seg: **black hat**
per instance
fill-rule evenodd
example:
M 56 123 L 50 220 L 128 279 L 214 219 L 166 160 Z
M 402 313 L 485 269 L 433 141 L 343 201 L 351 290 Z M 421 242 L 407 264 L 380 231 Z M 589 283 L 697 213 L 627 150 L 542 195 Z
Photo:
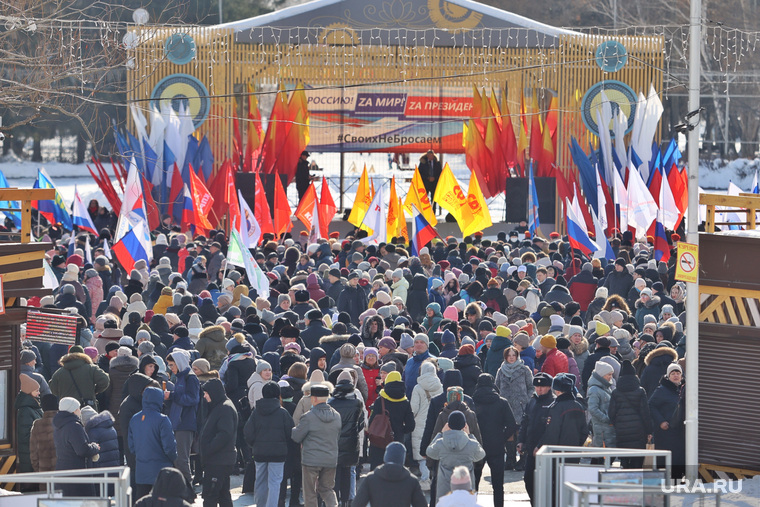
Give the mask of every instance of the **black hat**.
M 571 344 L 569 340 L 565 337 L 561 337 L 557 339 L 557 343 L 556 348 L 560 350 L 564 350 L 569 348 Z
M 328 397 L 330 393 L 328 387 L 321 385 L 311 385 L 310 395 L 314 397 Z
M 621 366 L 620 372 L 619 376 L 628 375 L 636 375 L 635 369 L 630 361 L 631 360 L 625 359 L 627 360 L 624 360 Z
M 352 273 L 351 271 L 347 277 L 347 280 L 350 280 L 361 277 L 357 271 L 352 271 Z
M 46 394 L 41 397 L 40 404 L 43 411 L 57 411 L 58 409 L 59 400 L 58 397 L 52 394 Z
M 112 351 L 113 350 L 118 350 L 120 346 L 118 342 L 110 342 L 106 344 L 105 348 L 106 354 Z
M 340 278 L 341 276 L 340 270 L 336 268 L 333 268 L 329 270 L 328 274 L 337 278 Z
M 484 319 L 480 322 L 478 327 L 478 331 L 492 331 L 495 329 L 490 321 Z
M 551 387 L 553 380 L 552 376 L 547 373 L 543 372 L 538 372 L 533 378 L 533 386 L 542 387 Z
M 178 326 L 171 332 L 181 338 L 190 336 L 187 328 L 183 326 Z
M 400 442 L 390 442 L 386 448 L 384 455 L 384 464 L 393 464 L 403 466 L 405 461 L 406 453 L 406 449 L 404 445 Z
M 615 260 L 615 264 L 624 267 L 626 266 L 626 263 L 624 259 L 622 258 L 618 258 Z
M 600 337 L 596 339 L 595 344 L 596 349 L 605 348 L 609 348 L 611 343 L 609 339 L 606 337 Z
M 477 380 L 476 387 L 494 387 L 494 380 L 493 376 L 488 373 L 481 373 Z
M 317 301 L 318 306 L 321 310 L 325 310 L 325 311 L 335 306 L 335 302 L 331 297 L 327 296 L 320 298 L 318 302 Z
M 298 338 L 300 334 L 299 329 L 291 325 L 287 325 L 280 330 L 280 337 L 285 338 Z
M 307 151 L 303 151 L 301 154 L 302 158 L 304 156 L 309 157 L 310 155 L 311 154 Z
M 316 309 L 314 309 L 306 313 L 306 318 L 307 318 L 311 321 L 317 320 L 321 320 L 323 316 L 321 311 Z
M 651 334 L 647 333 L 643 333 L 639 335 L 639 341 L 650 343 L 655 343 L 655 339 L 654 338 Z
M 304 290 L 299 290 L 295 292 L 295 298 L 296 302 L 308 302 L 310 298 L 308 291 Z
M 281 390 L 279 385 L 273 381 L 269 381 L 262 387 L 262 394 L 263 398 L 268 399 L 275 398 L 279 398 L 281 394 Z
M 455 410 L 449 414 L 448 419 L 448 424 L 450 429 L 455 430 L 461 430 L 465 427 L 466 423 L 466 419 L 463 413 L 459 410 Z
M 552 389 L 558 391 L 565 393 L 572 391 L 573 387 L 575 383 L 575 376 L 571 374 L 567 373 L 559 373 L 554 379 L 552 383 Z

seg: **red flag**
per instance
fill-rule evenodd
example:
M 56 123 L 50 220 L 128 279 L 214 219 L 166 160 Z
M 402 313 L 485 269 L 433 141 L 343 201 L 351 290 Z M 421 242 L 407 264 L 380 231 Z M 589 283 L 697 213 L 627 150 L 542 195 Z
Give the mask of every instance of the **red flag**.
M 323 238 L 327 238 L 329 234 L 329 225 L 336 213 L 337 209 L 331 194 L 327 180 L 323 177 L 322 182 L 321 194 L 319 204 L 319 213 L 320 231 Z
M 230 230 L 239 228 L 241 217 L 237 191 L 233 169 L 230 163 L 228 164 L 225 178 L 226 180 L 225 190 L 226 188 L 224 203 L 228 212 L 229 221 L 228 222 L 228 229 Z
M 214 228 L 207 218 L 212 209 L 214 199 L 208 190 L 200 179 L 190 165 L 189 168 L 190 190 L 193 202 L 194 224 L 196 228 L 196 233 L 203 231 L 204 234 Z
M 261 120 L 258 104 L 252 85 L 248 83 L 249 101 L 247 135 L 247 139 L 244 163 L 244 172 L 251 172 L 256 170 L 256 164 L 261 151 L 261 139 L 262 135 Z
M 178 202 L 179 196 L 183 193 L 183 189 L 185 184 L 181 176 L 180 171 L 175 161 L 172 176 L 169 195 L 169 209 L 174 212 L 182 213 L 182 207 L 174 205 Z M 174 215 L 174 221 L 181 222 L 183 217 Z
M 295 213 L 295 216 L 304 224 L 307 231 L 310 231 L 312 227 L 312 219 L 315 205 L 317 205 L 317 197 L 313 182 L 312 182 L 301 200 Z
M 272 220 L 272 216 L 261 179 L 258 172 L 255 173 L 255 191 L 254 198 L 255 202 L 254 209 L 254 215 L 260 226 L 263 234 L 266 233 L 274 233 L 274 228 Z
M 274 195 L 274 233 L 278 236 L 290 231 L 292 228 L 292 220 L 291 222 L 292 211 L 287 199 L 287 195 L 283 187 L 280 176 L 279 174 L 275 174 Z
M 232 218 L 232 204 L 228 199 L 228 186 L 231 182 L 234 188 L 235 183 L 234 174 L 235 170 L 230 159 L 226 159 L 216 173 L 209 179 L 207 187 L 214 199 L 214 203 L 212 207 L 214 213 L 209 218 L 210 222 L 216 226 L 219 226 L 218 220 L 229 211 Z M 237 203 L 237 196 L 235 191 L 235 203 Z
M 237 101 L 235 101 L 235 113 L 233 117 L 233 160 L 236 167 L 240 169 L 243 156 L 242 150 L 243 144 L 240 131 L 240 127 L 238 118 L 237 113 Z
M 143 176 L 141 176 L 143 189 L 143 196 L 145 203 L 149 228 L 151 231 L 156 229 L 160 224 L 160 212 L 152 196 L 153 185 Z
M 543 152 L 543 144 L 544 146 L 541 124 L 540 115 L 538 109 L 538 102 L 534 93 L 533 100 L 533 109 L 531 117 L 530 144 L 529 151 L 529 155 L 536 165 L 541 160 Z

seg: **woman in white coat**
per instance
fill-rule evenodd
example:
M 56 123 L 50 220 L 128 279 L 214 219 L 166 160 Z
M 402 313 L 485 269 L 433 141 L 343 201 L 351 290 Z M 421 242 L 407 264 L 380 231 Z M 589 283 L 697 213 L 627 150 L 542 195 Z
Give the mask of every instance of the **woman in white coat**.
M 418 462 L 421 475 L 420 482 L 423 491 L 429 491 L 431 483 L 430 473 L 425 461 L 420 454 L 420 447 L 426 421 L 430 400 L 434 397 L 443 393 L 442 385 L 436 373 L 436 365 L 431 361 L 424 361 L 420 368 L 420 374 L 417 381 L 417 385 L 413 388 L 410 404 L 415 420 L 415 428 L 412 433 L 412 447 L 414 460 Z

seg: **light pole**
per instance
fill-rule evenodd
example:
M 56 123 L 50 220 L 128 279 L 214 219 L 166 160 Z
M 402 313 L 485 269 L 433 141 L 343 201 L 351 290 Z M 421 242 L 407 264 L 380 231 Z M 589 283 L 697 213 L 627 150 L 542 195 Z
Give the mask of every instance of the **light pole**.
M 687 335 L 686 354 L 686 380 L 685 457 L 687 479 L 692 482 L 698 478 L 698 383 L 699 379 L 698 362 L 700 300 L 699 295 L 699 269 L 697 269 L 697 283 L 687 283 L 686 304 L 686 331 Z M 699 203 L 699 113 L 696 117 L 697 124 L 688 131 L 688 205 L 687 242 L 698 245 Z M 690 36 L 689 59 L 688 110 L 692 112 L 700 109 L 700 74 L 701 14 L 701 0 L 690 0 Z

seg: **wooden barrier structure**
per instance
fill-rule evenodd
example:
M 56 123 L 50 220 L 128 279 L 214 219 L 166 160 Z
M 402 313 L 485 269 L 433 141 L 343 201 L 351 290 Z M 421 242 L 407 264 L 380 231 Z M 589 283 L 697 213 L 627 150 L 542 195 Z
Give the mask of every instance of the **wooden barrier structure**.
M 0 395 L 6 402 L 0 405 L 0 418 L 3 422 L 0 426 L 0 474 L 14 473 L 16 469 L 17 432 L 14 405 L 19 386 L 18 378 L 21 343 L 21 325 L 27 322 L 27 307 L 19 305 L 20 299 L 50 294 L 52 291 L 43 287 L 44 265 L 44 253 L 52 247 L 51 243 L 33 242 L 31 233 L 32 201 L 39 200 L 51 200 L 55 198 L 55 189 L 11 189 L 0 189 L 0 201 L 19 202 L 21 207 L 5 208 L 0 211 L 21 212 L 21 223 L 20 242 L 0 242 L 0 272 L 2 278 L 5 313 L 0 316 L 0 387 L 3 391 Z M 0 486 L 6 489 L 12 489 L 15 485 L 6 483 Z
M 743 193 L 738 196 L 725 195 L 721 194 L 700 193 L 700 205 L 706 205 L 706 211 L 705 232 L 714 233 L 716 225 L 736 225 L 743 226 L 751 230 L 755 230 L 757 225 L 756 218 L 756 214 L 760 207 L 760 195 L 756 194 Z M 718 209 L 717 212 L 722 213 L 746 213 L 746 220 L 743 222 L 716 222 L 716 207 L 730 207 L 727 209 Z

